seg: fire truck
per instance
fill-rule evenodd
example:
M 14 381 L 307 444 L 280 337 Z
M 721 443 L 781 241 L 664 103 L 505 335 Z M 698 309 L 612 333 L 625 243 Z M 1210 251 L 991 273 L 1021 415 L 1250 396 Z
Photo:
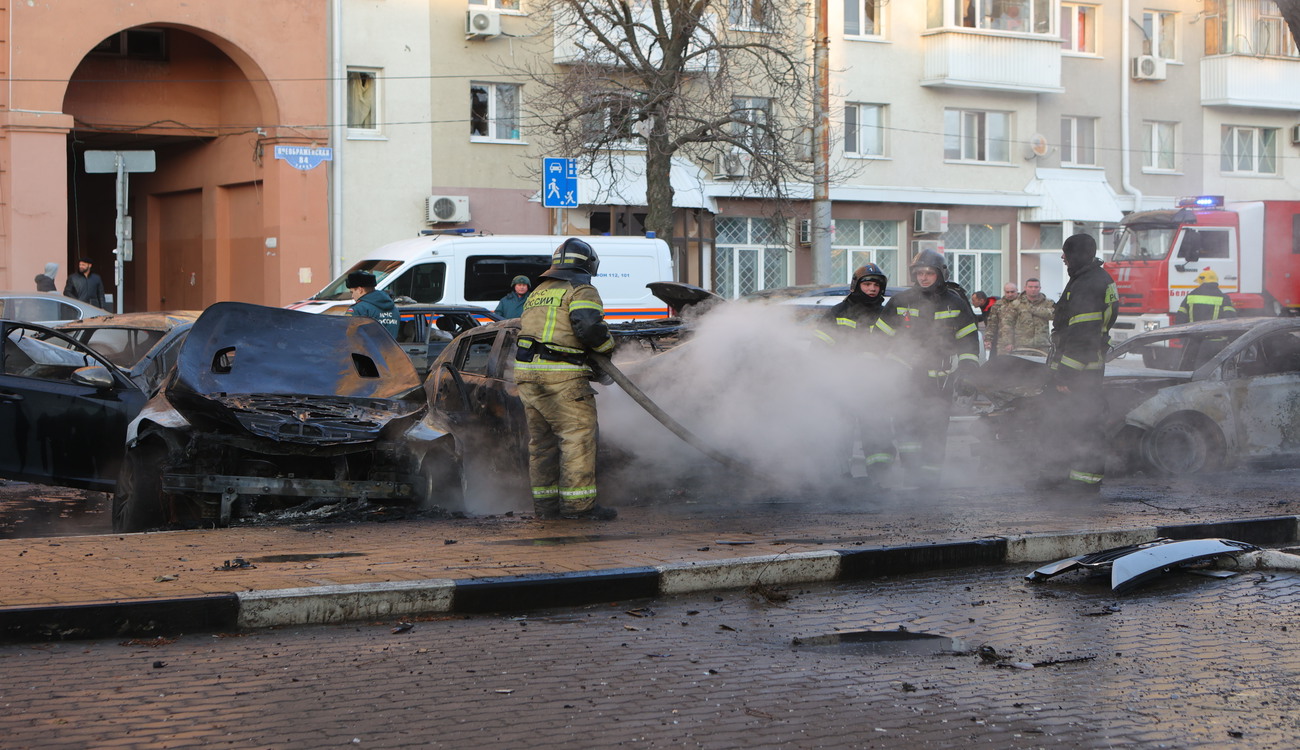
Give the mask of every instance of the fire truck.
M 1225 203 L 1221 195 L 1181 199 L 1175 209 L 1136 212 L 1123 219 L 1115 252 L 1104 266 L 1115 280 L 1119 297 L 1119 316 L 1111 332 L 1114 344 L 1132 335 L 1170 325 L 1184 297 L 1197 286 L 1196 278 L 1205 268 L 1217 272 L 1221 289 L 1229 296 L 1240 315 L 1274 316 L 1300 314 L 1300 201 L 1262 201 Z

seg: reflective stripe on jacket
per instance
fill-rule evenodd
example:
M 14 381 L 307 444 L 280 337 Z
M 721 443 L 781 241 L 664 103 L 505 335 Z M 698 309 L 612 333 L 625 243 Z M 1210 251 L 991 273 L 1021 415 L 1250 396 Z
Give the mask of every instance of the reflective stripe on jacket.
M 1235 317 L 1237 312 L 1231 301 L 1220 289 L 1217 283 L 1209 282 L 1200 285 L 1185 297 L 1175 316 L 1174 323 L 1198 322 Z
M 540 350 L 528 361 L 516 361 L 515 382 L 534 382 L 545 379 L 544 373 L 557 373 L 573 376 L 586 376 L 592 374 L 584 356 L 588 350 L 607 354 L 613 350 L 614 342 L 603 320 L 603 302 L 594 286 L 555 279 L 546 279 L 527 297 L 521 317 L 520 348 L 538 346 Z
M 1072 275 L 1056 307 L 1052 333 L 1053 349 L 1048 363 L 1059 382 L 1082 372 L 1102 373 L 1104 367 L 1105 356 L 1109 349 L 1109 333 L 1118 312 L 1118 293 L 1112 278 L 1102 267 L 1100 261 L 1094 261 L 1076 275 Z

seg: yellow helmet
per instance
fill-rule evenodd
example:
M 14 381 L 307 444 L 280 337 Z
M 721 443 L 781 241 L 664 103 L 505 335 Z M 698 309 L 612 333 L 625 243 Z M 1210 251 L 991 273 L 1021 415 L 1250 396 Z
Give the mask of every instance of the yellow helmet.
M 1217 273 L 1212 269 L 1207 267 L 1197 276 L 1196 281 L 1198 284 L 1209 283 L 1218 283 L 1219 279 Z

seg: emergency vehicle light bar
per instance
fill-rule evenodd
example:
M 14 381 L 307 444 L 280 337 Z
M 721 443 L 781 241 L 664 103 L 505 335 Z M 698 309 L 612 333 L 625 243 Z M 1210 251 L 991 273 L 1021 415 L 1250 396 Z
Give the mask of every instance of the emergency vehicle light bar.
M 1224 196 L 1217 196 L 1209 195 L 1207 196 L 1193 196 L 1180 198 L 1177 203 L 1178 208 L 1190 207 L 1203 208 L 1222 208 L 1224 205 Z

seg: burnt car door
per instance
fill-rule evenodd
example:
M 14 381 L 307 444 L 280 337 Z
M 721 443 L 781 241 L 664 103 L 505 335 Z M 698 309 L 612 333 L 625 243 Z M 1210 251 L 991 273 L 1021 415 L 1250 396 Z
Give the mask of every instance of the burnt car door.
M 112 491 L 123 450 L 126 425 L 143 407 L 146 395 L 106 359 L 68 336 L 34 324 L 0 321 L 0 477 L 100 490 Z
M 436 402 L 453 425 L 453 431 L 460 442 L 465 472 L 493 471 L 521 477 L 526 470 L 527 428 L 516 386 L 512 379 L 516 329 L 497 329 L 463 335 L 455 342 L 456 352 L 447 365 L 430 376 L 436 378 Z
M 1242 459 L 1263 458 L 1300 454 L 1300 390 L 1300 328 L 1268 333 L 1249 345 L 1224 365 L 1224 375 L 1232 406 L 1239 453 Z

